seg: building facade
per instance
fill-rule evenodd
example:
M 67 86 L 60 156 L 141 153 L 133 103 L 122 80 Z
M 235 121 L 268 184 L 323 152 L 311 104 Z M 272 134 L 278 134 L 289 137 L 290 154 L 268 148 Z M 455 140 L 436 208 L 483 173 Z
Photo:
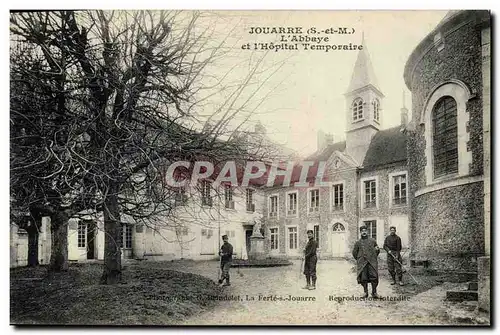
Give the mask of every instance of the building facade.
M 377 83 L 374 71 L 366 45 L 363 40 L 364 48 L 359 51 L 348 90 L 345 95 L 346 105 L 346 141 L 333 143 L 333 135 L 318 133 L 318 152 L 304 160 L 304 164 L 311 162 L 315 163 L 309 170 L 306 184 L 302 185 L 300 178 L 303 167 L 295 166 L 290 186 L 284 188 L 279 181 L 274 187 L 265 188 L 265 202 L 263 206 L 266 228 L 266 247 L 270 255 L 292 257 L 300 257 L 307 241 L 306 230 L 313 230 L 319 245 L 321 258 L 349 258 L 355 241 L 359 238 L 359 226 L 367 225 L 371 237 L 375 238 L 381 248 L 390 226 L 396 226 L 399 234 L 402 238 L 404 248 L 408 248 L 409 243 L 407 186 L 408 180 L 406 142 L 406 134 L 402 131 L 407 124 L 408 112 L 404 105 L 401 111 L 401 125 L 390 129 L 381 129 L 383 114 L 383 94 Z M 325 167 L 321 185 L 317 184 L 316 175 L 323 162 Z
M 217 258 L 222 235 L 227 234 L 234 247 L 235 258 L 247 258 L 255 218 L 260 216 L 263 195 L 257 184 L 246 188 L 221 186 L 214 189 L 212 181 L 202 181 L 201 193 L 198 188 L 189 192 L 190 196 L 176 196 L 174 212 L 167 218 L 160 218 L 153 224 L 135 224 L 132 220 L 122 217 L 122 221 L 130 223 L 122 225 L 122 240 L 117 242 L 122 245 L 122 258 L 127 259 L 167 260 L 178 259 L 208 260 Z M 77 218 L 70 218 L 68 225 L 68 261 L 104 260 L 104 221 L 102 213 L 81 213 Z M 11 267 L 27 265 L 28 247 L 28 233 L 13 224 L 11 228 Z M 50 221 L 49 217 L 43 217 L 38 240 L 38 256 L 40 264 L 46 264 L 50 261 L 51 243 Z

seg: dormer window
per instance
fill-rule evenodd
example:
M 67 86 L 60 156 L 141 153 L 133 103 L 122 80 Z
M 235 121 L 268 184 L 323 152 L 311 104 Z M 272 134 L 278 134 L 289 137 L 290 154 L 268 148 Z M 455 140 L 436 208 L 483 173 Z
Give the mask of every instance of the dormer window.
M 374 115 L 374 120 L 379 123 L 380 121 L 380 103 L 378 99 L 376 99 L 372 102 Z
M 360 98 L 358 98 L 354 100 L 351 108 L 352 109 L 353 121 L 357 121 L 363 119 L 363 100 Z

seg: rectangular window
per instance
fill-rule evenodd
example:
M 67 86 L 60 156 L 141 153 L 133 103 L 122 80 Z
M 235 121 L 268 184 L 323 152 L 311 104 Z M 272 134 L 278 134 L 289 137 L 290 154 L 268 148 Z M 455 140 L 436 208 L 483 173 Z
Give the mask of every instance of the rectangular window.
M 278 242 L 278 228 L 270 228 L 270 249 L 273 250 L 278 250 L 279 245 Z
M 269 199 L 269 217 L 277 217 L 278 209 L 278 196 L 270 196 Z
M 204 180 L 202 181 L 201 182 L 201 189 L 202 201 L 202 205 L 207 206 L 212 206 L 211 189 L 211 182 Z
M 178 227 L 177 226 L 176 231 L 177 236 L 186 236 L 188 235 L 188 231 L 189 231 L 187 227 Z
M 319 248 L 319 225 L 314 225 L 313 229 L 313 233 L 314 239 L 317 243 L 317 244 Z
M 86 246 L 86 229 L 87 225 L 86 224 L 82 222 L 78 222 L 78 247 L 81 248 L 85 248 Z
M 175 205 L 177 206 L 181 206 L 185 205 L 187 201 L 187 197 L 185 189 L 182 187 L 175 189 Z
M 310 200 L 309 203 L 309 212 L 318 212 L 319 210 L 319 190 L 317 189 L 315 190 L 310 190 L 309 195 Z
M 290 216 L 295 216 L 297 213 L 297 193 L 295 192 L 293 193 L 289 193 L 287 197 L 287 215 Z
M 365 208 L 372 208 L 376 207 L 376 180 L 369 180 L 364 182 L 364 184 Z
M 227 234 L 228 238 L 234 238 L 235 236 L 235 231 L 231 230 L 226 230 L 225 233 L 226 236 Z
M 207 238 L 208 239 L 212 237 L 213 235 L 213 230 L 211 229 L 202 229 L 201 235 Z
M 407 196 L 406 175 L 399 175 L 393 177 L 393 204 L 396 205 L 402 205 L 407 203 Z
M 369 221 L 365 221 L 363 222 L 366 227 L 367 227 L 368 233 L 368 237 L 370 237 L 376 240 L 377 238 L 377 221 L 375 220 L 371 220 Z
M 255 206 L 253 202 L 253 196 L 254 190 L 252 189 L 246 189 L 246 207 L 247 211 L 252 212 L 256 211 L 255 210 Z
M 124 226 L 123 227 L 123 244 L 124 248 L 131 249 L 132 247 L 132 234 L 133 226 L 131 225 L 126 225 Z
M 225 208 L 232 209 L 234 209 L 233 193 L 233 189 L 230 185 L 226 185 L 224 189 L 225 204 Z
M 343 184 L 337 184 L 333 185 L 333 209 L 337 211 L 343 210 L 344 200 L 343 192 L 344 192 L 343 188 Z
M 288 228 L 289 242 L 289 248 L 290 250 L 294 250 L 297 249 L 298 245 L 298 234 L 297 227 L 290 227 Z

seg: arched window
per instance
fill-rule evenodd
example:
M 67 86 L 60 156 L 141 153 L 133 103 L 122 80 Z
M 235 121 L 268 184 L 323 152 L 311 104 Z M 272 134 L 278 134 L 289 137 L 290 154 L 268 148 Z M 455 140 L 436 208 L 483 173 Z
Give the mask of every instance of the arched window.
M 380 122 L 380 103 L 378 99 L 376 99 L 372 102 L 374 114 L 374 120 L 378 122 Z
M 360 98 L 358 98 L 354 100 L 351 108 L 352 109 L 353 121 L 357 121 L 358 120 L 363 119 L 363 100 Z
M 345 231 L 345 227 L 342 224 L 337 222 L 333 226 L 333 232 L 343 232 Z
M 458 171 L 458 144 L 457 121 L 457 102 L 450 96 L 444 96 L 437 101 L 433 108 L 432 113 L 433 158 L 434 174 L 435 178 L 459 172 Z

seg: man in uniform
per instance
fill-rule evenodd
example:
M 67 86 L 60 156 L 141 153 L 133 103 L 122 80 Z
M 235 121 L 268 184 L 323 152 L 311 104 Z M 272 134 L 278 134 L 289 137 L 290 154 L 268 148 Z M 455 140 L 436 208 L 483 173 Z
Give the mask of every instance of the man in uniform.
M 387 251 L 387 264 L 389 272 L 392 278 L 391 286 L 396 284 L 396 275 L 400 286 L 404 285 L 402 281 L 402 266 L 401 268 L 402 261 L 401 252 L 402 246 L 401 239 L 396 233 L 396 229 L 393 225 L 390 228 L 390 235 L 385 238 L 384 244 L 383 248 Z
M 314 239 L 314 235 L 312 229 L 307 231 L 308 240 L 304 252 L 304 275 L 306 276 L 306 280 L 307 284 L 303 289 L 316 290 L 316 271 L 317 257 L 316 252 L 318 247 L 317 243 Z M 311 278 L 312 280 L 312 286 L 311 283 Z
M 223 240 L 223 244 L 220 249 L 219 254 L 221 258 L 220 263 L 220 267 L 222 272 L 222 276 L 219 280 L 219 284 L 223 284 L 224 278 L 227 282 L 222 286 L 230 286 L 230 278 L 229 271 L 232 263 L 233 247 L 228 241 L 228 236 L 223 234 L 222 238 Z
M 372 298 L 379 298 L 376 290 L 378 285 L 378 257 L 380 250 L 376 243 L 375 239 L 368 237 L 368 232 L 366 226 L 360 227 L 361 237 L 355 244 L 352 253 L 357 262 L 357 282 L 363 286 L 364 292 L 363 298 L 368 298 L 368 283 L 371 283 L 372 289 Z

